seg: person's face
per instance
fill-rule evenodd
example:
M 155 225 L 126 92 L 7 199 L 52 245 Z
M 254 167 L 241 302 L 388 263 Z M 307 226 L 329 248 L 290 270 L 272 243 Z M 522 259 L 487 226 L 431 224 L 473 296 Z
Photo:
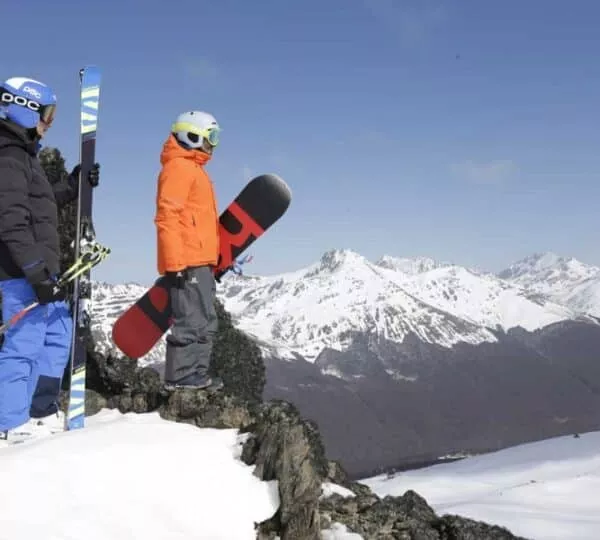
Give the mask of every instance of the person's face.
M 51 124 L 43 122 L 44 121 L 40 120 L 37 125 L 36 128 L 37 132 L 41 139 L 45 134 L 48 129 L 49 129 Z
M 208 155 L 212 155 L 213 153 L 214 147 L 208 142 L 206 138 L 203 138 L 203 143 L 201 148 L 203 152 L 207 153 Z

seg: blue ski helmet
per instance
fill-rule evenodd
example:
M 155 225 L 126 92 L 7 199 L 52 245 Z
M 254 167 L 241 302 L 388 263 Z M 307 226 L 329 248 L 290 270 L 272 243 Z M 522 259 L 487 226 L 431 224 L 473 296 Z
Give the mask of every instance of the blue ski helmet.
M 12 77 L 0 84 L 0 117 L 8 120 L 27 129 L 35 128 L 40 120 L 50 125 L 54 118 L 56 107 L 56 97 L 52 89 L 40 82 L 33 79 L 22 77 Z

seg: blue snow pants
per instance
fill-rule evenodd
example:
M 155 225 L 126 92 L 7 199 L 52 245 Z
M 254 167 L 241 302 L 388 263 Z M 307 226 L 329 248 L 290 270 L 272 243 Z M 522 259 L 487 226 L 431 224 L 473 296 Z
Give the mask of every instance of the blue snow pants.
M 64 371 L 69 359 L 72 331 L 72 321 L 67 302 L 56 302 L 34 308 L 4 334 L 4 341 L 0 350 L 0 431 L 8 430 L 22 425 L 32 417 L 43 417 L 56 412 L 58 408 L 58 398 Z M 5 321 L 36 300 L 33 289 L 25 279 L 11 279 L 0 282 L 0 289 L 2 296 L 2 319 Z

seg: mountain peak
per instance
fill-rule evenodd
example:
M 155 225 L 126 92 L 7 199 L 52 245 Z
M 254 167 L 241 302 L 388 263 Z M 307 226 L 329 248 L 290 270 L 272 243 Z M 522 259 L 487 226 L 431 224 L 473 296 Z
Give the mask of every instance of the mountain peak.
M 396 257 L 388 255 L 383 255 L 375 264 L 380 267 L 401 272 L 410 275 L 417 275 L 441 267 L 448 266 L 448 263 L 442 263 L 428 257 L 415 257 L 411 258 L 401 257 Z
M 569 275 L 570 279 L 574 279 L 585 278 L 600 271 L 600 269 L 590 265 L 585 264 L 578 260 L 572 257 L 563 257 L 549 251 L 547 252 L 537 252 L 517 261 L 497 274 L 501 279 L 513 280 L 524 279 L 537 279 L 548 278 L 551 274 L 555 278 L 559 274 Z
M 348 264 L 364 263 L 365 261 L 364 257 L 352 250 L 348 249 L 332 249 L 327 251 L 321 256 L 320 263 L 320 269 L 326 271 L 333 272 Z

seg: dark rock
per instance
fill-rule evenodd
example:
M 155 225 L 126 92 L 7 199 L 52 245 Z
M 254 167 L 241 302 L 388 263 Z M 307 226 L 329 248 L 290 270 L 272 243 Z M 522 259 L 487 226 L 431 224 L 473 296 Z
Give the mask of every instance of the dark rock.
M 344 486 L 344 487 L 348 487 L 350 482 L 348 476 L 346 472 L 338 461 L 334 460 L 329 460 L 327 466 L 327 480 L 333 483 Z
M 252 407 L 241 399 L 224 393 L 211 393 L 201 390 L 185 390 L 176 391 L 170 394 L 160 409 L 160 413 L 163 418 L 173 421 L 191 423 L 200 427 L 244 429 L 253 421 Z
M 345 497 L 335 494 L 322 501 L 320 505 L 321 520 L 325 524 L 336 522 L 343 523 L 348 529 L 361 535 L 365 540 L 378 539 L 435 540 L 525 540 L 510 533 L 507 529 L 456 516 L 444 516 L 440 518 L 421 496 L 411 490 L 398 497 L 387 496 L 381 499 L 374 495 L 367 486 L 363 486 L 362 492 L 354 497 Z
M 505 527 L 493 526 L 489 525 L 483 522 L 453 515 L 444 515 L 435 525 L 440 533 L 440 538 L 447 540 L 528 540 L 523 537 L 513 535 Z
M 216 301 L 216 309 L 219 320 L 219 330 L 213 346 L 210 371 L 223 379 L 226 388 L 233 394 L 249 402 L 258 403 L 262 402 L 263 391 L 265 384 L 265 368 L 259 347 L 245 334 L 233 326 L 230 315 L 226 311 L 220 301 Z
M 108 403 L 105 397 L 98 393 L 91 390 L 86 390 L 85 401 L 85 411 L 87 416 L 91 416 L 101 411 L 103 409 L 108 407 Z M 66 410 L 66 402 L 64 407 Z
M 322 483 L 326 477 L 328 466 L 317 428 L 313 423 L 301 418 L 297 410 L 291 404 L 277 401 L 265 404 L 261 408 L 255 424 L 249 427 L 251 434 L 244 447 L 242 458 L 248 464 L 256 464 L 255 475 L 264 480 L 278 480 L 279 485 L 280 507 L 276 515 L 260 528 L 261 538 L 268 538 L 275 529 L 282 540 L 320 539 L 320 530 L 318 506 Z

